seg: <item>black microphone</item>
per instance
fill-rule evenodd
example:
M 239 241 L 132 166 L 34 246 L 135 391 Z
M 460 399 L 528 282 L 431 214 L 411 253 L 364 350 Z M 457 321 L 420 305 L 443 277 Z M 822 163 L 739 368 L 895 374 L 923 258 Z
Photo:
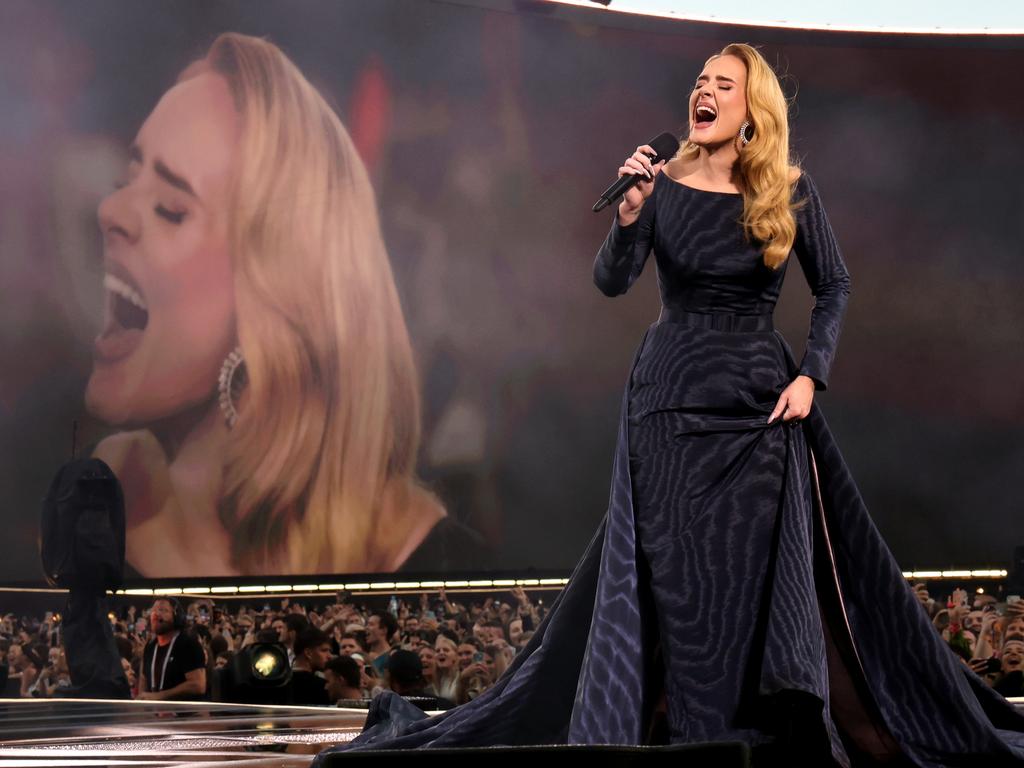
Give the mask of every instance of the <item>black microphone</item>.
M 617 179 L 612 185 L 610 185 L 591 209 L 595 212 L 599 212 L 616 200 L 641 180 L 647 180 L 640 174 L 627 174 Z M 652 165 L 663 160 L 667 160 L 676 154 L 681 144 L 672 134 L 666 132 L 659 135 L 647 143 L 655 150 L 655 155 L 651 157 Z

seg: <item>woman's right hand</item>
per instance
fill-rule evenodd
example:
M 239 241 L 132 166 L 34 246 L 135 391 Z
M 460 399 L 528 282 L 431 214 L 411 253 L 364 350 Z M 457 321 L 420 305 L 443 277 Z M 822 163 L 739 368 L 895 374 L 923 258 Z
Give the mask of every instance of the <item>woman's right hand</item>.
M 620 178 L 626 175 L 636 175 L 640 177 L 640 181 L 625 193 L 619 205 L 619 224 L 628 225 L 635 221 L 645 201 L 650 195 L 653 190 L 654 178 L 664 165 L 664 160 L 652 165 L 651 158 L 657 152 L 649 145 L 641 145 L 624 163 L 617 172 Z
M 480 662 L 473 662 L 460 672 L 460 677 L 467 679 L 476 674 L 481 674 L 488 675 L 487 666 Z

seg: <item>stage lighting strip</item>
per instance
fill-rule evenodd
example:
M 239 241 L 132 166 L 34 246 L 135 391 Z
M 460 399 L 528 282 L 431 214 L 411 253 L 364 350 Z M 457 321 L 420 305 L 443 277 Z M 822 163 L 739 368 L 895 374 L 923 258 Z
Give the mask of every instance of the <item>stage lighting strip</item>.
M 462 591 L 491 590 L 518 586 L 535 589 L 560 589 L 568 583 L 568 578 L 490 579 L 419 581 L 346 582 L 315 584 L 281 584 L 198 587 L 173 587 L 137 588 L 118 590 L 113 594 L 134 596 L 187 595 L 210 596 L 289 594 L 309 594 L 344 591 L 356 594 L 389 593 L 432 591 L 440 589 Z
M 756 27 L 839 32 L 930 35 L 987 35 L 1014 36 L 1024 34 L 1024 28 L 1010 27 L 982 27 L 904 26 L 862 25 L 824 22 L 747 18 L 695 12 L 691 10 L 669 10 L 645 4 L 640 0 L 546 0 L 550 3 L 580 7 L 597 11 L 684 21 Z
M 443 587 L 447 590 L 465 591 L 488 590 L 518 586 L 536 589 L 560 589 L 568 583 L 568 578 L 547 578 L 543 579 L 499 579 L 386 582 L 357 582 L 317 584 L 240 585 L 236 586 L 142 588 L 119 590 L 114 594 L 135 596 L 182 595 L 222 595 L 309 594 L 344 591 L 360 594 L 371 594 L 375 592 L 392 592 L 397 593 L 413 591 L 436 590 Z M 1004 569 L 904 571 L 903 576 L 909 580 L 974 579 L 993 579 L 1006 578 L 1009 572 Z
M 904 578 L 917 580 L 924 579 L 957 579 L 980 578 L 988 579 L 997 578 L 1005 578 L 1009 575 L 1007 570 L 994 569 L 990 570 L 947 570 L 941 571 L 935 570 L 903 571 Z
M 296 595 L 313 595 L 320 593 L 345 591 L 362 595 L 375 593 L 394 593 L 435 591 L 441 588 L 462 592 L 485 591 L 519 586 L 539 590 L 562 589 L 568 582 L 568 578 L 525 578 L 521 579 L 497 579 L 355 582 L 248 585 L 192 586 L 121 589 L 109 594 L 136 596 L 180 595 L 191 596 L 234 596 L 291 594 Z M 924 570 L 902 571 L 904 578 L 915 581 L 952 579 L 961 580 L 982 579 L 987 580 L 1008 578 L 1007 569 L 952 569 L 948 570 Z M 0 587 L 0 592 L 66 594 L 67 590 L 55 588 L 34 588 Z

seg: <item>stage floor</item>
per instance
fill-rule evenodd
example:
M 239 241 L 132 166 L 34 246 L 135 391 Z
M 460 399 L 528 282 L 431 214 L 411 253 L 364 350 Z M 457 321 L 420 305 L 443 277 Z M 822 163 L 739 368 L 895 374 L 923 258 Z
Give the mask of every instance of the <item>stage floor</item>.
M 21 766 L 167 766 L 230 762 L 236 766 L 306 766 L 320 749 L 353 738 L 362 728 L 367 710 L 353 709 L 200 703 L 167 703 L 127 701 L 0 699 L 0 764 L 6 768 Z
M 190 766 L 228 762 L 235 766 L 304 768 L 322 748 L 351 739 L 362 730 L 367 710 L 355 709 L 200 703 L 164 703 L 132 701 L 0 699 L 0 767 L 11 768 L 53 766 Z M 1011 699 L 1019 711 L 1024 712 L 1024 699 Z

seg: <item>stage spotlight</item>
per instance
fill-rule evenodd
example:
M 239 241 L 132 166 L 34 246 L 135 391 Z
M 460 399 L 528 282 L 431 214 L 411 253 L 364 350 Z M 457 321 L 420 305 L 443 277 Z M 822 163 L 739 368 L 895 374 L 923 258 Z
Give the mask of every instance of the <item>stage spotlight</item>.
M 222 700 L 238 703 L 282 704 L 287 702 L 292 673 L 285 646 L 275 643 L 256 643 L 238 652 L 227 666 L 221 672 L 220 688 Z
M 259 655 L 252 663 L 253 674 L 262 680 L 272 679 L 281 674 L 281 665 L 282 661 L 279 654 L 268 650 L 264 650 Z M 286 657 L 283 661 L 287 662 Z

